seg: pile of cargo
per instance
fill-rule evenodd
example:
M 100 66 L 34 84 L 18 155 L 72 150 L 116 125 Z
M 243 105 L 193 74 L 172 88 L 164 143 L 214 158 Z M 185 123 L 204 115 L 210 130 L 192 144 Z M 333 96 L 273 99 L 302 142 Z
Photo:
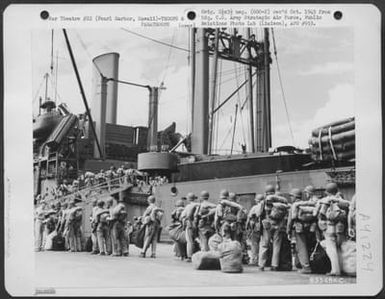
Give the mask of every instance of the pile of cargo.
M 329 161 L 333 160 L 338 161 L 346 161 L 355 159 L 355 121 L 354 117 L 353 117 L 327 124 L 312 131 L 312 136 L 309 140 L 310 148 L 313 160 L 318 161 Z

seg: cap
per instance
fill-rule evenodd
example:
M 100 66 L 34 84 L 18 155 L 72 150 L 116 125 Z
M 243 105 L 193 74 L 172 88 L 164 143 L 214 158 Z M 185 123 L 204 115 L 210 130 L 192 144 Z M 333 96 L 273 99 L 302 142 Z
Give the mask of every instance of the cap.
M 265 193 L 268 194 L 274 194 L 275 192 L 275 187 L 273 185 L 269 184 L 267 185 L 266 185 L 265 189 Z
M 329 194 L 335 195 L 338 191 L 338 187 L 336 183 L 328 183 L 325 188 L 326 189 L 325 191 Z
M 204 191 L 201 192 L 200 197 L 203 199 L 208 199 L 209 197 L 209 192 L 204 190 Z

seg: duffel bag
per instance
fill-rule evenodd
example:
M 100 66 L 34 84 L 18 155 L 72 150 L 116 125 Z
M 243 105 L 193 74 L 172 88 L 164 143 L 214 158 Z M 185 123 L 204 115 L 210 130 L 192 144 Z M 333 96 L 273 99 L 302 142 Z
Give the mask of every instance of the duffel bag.
M 194 269 L 199 270 L 220 270 L 221 268 L 220 262 L 219 260 L 220 256 L 219 252 L 215 251 L 198 251 L 192 255 L 192 262 Z
M 208 244 L 210 251 L 215 251 L 219 250 L 218 247 L 221 242 L 222 244 L 223 239 L 219 234 L 215 233 L 214 235 L 209 238 L 208 243 Z
M 313 273 L 322 274 L 323 274 L 327 273 L 331 271 L 331 262 L 325 250 L 321 245 L 320 242 L 317 242 L 310 256 L 310 266 Z
M 218 247 L 220 254 L 220 261 L 221 271 L 227 273 L 240 273 L 243 271 L 242 260 L 243 255 L 242 252 L 242 246 L 238 241 L 224 240 Z
M 182 224 L 178 223 L 174 224 L 172 224 L 167 227 L 168 232 L 171 239 L 177 242 L 184 243 L 188 242 L 186 240 L 185 231 L 183 228 Z
M 343 242 L 340 247 L 341 251 L 340 252 L 341 267 L 342 272 L 350 276 L 356 276 L 356 242 L 355 242 L 351 240 L 346 240 L 348 241 Z
M 65 238 L 60 234 L 58 234 L 52 238 L 52 250 L 55 251 L 64 251 L 65 249 Z
M 286 234 L 283 234 L 282 239 L 281 247 L 280 250 L 279 263 L 278 270 L 281 271 L 291 271 L 292 269 L 292 262 L 291 245 L 289 240 Z
M 146 226 L 144 224 L 141 228 L 136 231 L 133 232 L 132 237 L 134 243 L 136 247 L 141 248 L 143 248 L 144 243 L 144 239 Z

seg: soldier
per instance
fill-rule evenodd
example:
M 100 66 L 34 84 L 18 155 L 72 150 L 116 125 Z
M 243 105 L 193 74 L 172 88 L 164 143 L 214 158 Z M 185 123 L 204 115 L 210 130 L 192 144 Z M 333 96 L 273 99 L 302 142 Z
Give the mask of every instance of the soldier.
M 202 201 L 197 209 L 196 209 L 194 217 L 197 224 L 200 243 L 201 251 L 209 251 L 208 240 L 214 233 L 214 229 L 213 224 L 216 206 L 215 204 L 209 202 L 209 193 L 206 191 L 202 191 L 200 197 Z
M 81 250 L 81 235 L 82 213 L 82 207 L 75 205 L 80 201 L 79 197 L 74 198 L 70 203 L 71 208 L 69 212 L 68 221 L 68 234 L 70 250 L 72 252 L 80 252 Z
M 43 200 L 38 203 L 38 206 L 35 211 L 35 239 L 35 251 L 41 251 L 43 247 L 43 241 L 44 223 L 43 223 L 45 216 L 46 204 Z
M 316 209 L 315 213 L 318 217 L 318 227 L 323 233 L 325 239 L 326 251 L 331 263 L 331 271 L 326 275 L 337 276 L 341 275 L 341 271 L 339 257 L 339 245 L 345 240 L 345 236 L 347 220 L 347 210 L 349 207 L 349 201 L 342 199 L 338 194 L 338 186 L 334 183 L 327 183 L 325 190 L 326 196 L 318 201 L 316 205 Z
M 270 242 L 272 242 L 273 247 L 272 252 L 271 271 L 278 271 L 280 251 L 283 235 L 285 233 L 286 227 L 284 221 L 288 207 L 286 198 L 276 195 L 274 186 L 268 184 L 265 189 L 265 198 L 261 203 L 260 215 L 256 215 L 261 218 L 263 230 L 260 244 L 259 259 L 259 270 L 263 271 L 268 259 L 268 254 Z
M 302 200 L 302 193 L 300 189 L 294 188 L 290 194 L 294 201 L 289 212 L 289 218 L 287 226 L 287 233 L 290 237 L 294 226 L 294 232 L 297 255 L 302 268 L 299 272 L 303 274 L 310 274 L 311 272 L 309 257 L 309 249 L 314 247 L 316 240 L 316 228 L 315 217 L 313 216 L 315 208 L 315 202 L 310 200 L 310 196 L 305 196 L 307 200 Z M 307 192 L 310 191 L 308 187 Z
M 319 198 L 315 195 L 315 188 L 313 186 L 309 185 L 305 187 L 303 192 L 304 196 L 307 201 L 315 203 L 317 202 Z
M 112 246 L 113 248 L 112 241 L 112 213 L 113 209 L 114 199 L 113 197 L 109 197 L 106 201 L 106 208 L 109 212 L 109 214 L 107 220 L 108 234 L 106 238 L 106 242 L 107 254 L 110 255 L 112 254 Z
M 183 200 L 178 200 L 175 205 L 175 209 L 172 211 L 171 216 L 171 220 L 172 226 L 174 225 L 180 227 L 184 226 L 182 225 L 181 216 L 184 209 L 184 204 Z M 174 246 L 173 246 L 175 254 L 175 256 L 180 257 L 183 261 L 186 257 L 186 246 L 180 242 L 176 241 L 174 241 Z
M 113 256 L 129 256 L 129 251 L 127 239 L 127 235 L 125 229 L 127 214 L 125 206 L 123 202 L 123 199 L 119 199 L 119 203 L 113 208 L 111 220 L 112 224 L 111 236 L 112 238 L 112 246 Z
M 152 250 L 151 258 L 156 258 L 156 248 L 159 231 L 161 218 L 162 216 L 163 210 L 159 208 L 155 205 L 155 196 L 150 195 L 147 200 L 149 205 L 145 211 L 143 215 L 144 223 L 145 227 L 145 233 L 143 249 L 141 253 L 141 257 L 145 258 L 146 252 L 151 244 L 151 252 Z
M 91 217 L 90 215 L 91 229 L 91 234 L 92 246 L 92 250 L 91 254 L 98 254 L 99 252 L 98 241 L 97 234 L 97 230 L 96 213 L 98 209 L 98 200 L 95 198 L 93 198 L 91 202 L 92 206 Z
M 250 264 L 258 266 L 259 249 L 259 245 L 261 237 L 262 230 L 260 218 L 256 215 L 260 215 L 259 209 L 261 209 L 261 202 L 264 198 L 263 194 L 257 194 L 255 198 L 255 205 L 251 209 L 248 215 L 246 225 L 246 229 L 248 237 L 251 247 L 251 257 Z
M 96 231 L 97 235 L 98 246 L 100 251 L 99 255 L 106 255 L 108 252 L 107 243 L 107 239 L 109 235 L 108 221 L 109 211 L 108 209 L 104 209 L 104 201 L 102 200 L 98 200 L 97 204 L 97 208 L 98 208 L 95 212 L 95 220 L 97 227 Z
M 185 229 L 185 232 L 187 244 L 187 257 L 186 262 L 191 262 L 191 258 L 193 253 L 194 253 L 194 242 L 196 235 L 196 228 L 194 225 L 194 216 L 195 212 L 199 205 L 199 203 L 195 202 L 196 197 L 195 194 L 190 192 L 187 196 L 188 203 L 185 208 L 181 215 L 182 222 Z
M 348 219 L 348 235 L 351 239 L 355 241 L 356 235 L 355 230 L 356 232 L 356 215 L 355 217 L 356 211 L 356 196 L 354 193 L 354 197 L 353 195 L 349 208 Z
M 229 192 L 226 190 L 222 190 L 220 194 L 220 199 L 215 212 L 215 224 L 220 235 L 223 236 L 223 225 L 227 223 L 231 229 L 231 236 L 232 240 L 236 240 L 237 228 L 237 219 L 238 212 L 242 210 L 242 206 L 235 202 L 236 195 L 234 194 L 231 195 L 231 199 L 229 196 Z
M 62 218 L 60 226 L 60 230 L 65 240 L 65 248 L 66 250 L 70 250 L 69 241 L 69 234 L 68 236 L 69 229 L 68 225 L 69 215 L 70 211 L 73 206 L 71 203 L 72 200 L 68 200 L 63 203 L 63 205 Z

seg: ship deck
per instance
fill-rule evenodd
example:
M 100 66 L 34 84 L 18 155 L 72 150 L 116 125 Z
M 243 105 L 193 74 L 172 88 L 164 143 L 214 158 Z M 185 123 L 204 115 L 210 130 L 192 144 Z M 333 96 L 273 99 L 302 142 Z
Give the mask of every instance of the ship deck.
M 296 271 L 286 272 L 273 272 L 267 271 L 259 272 L 255 266 L 244 266 L 244 272 L 239 274 L 222 273 L 221 271 L 200 271 L 194 270 L 192 264 L 181 261 L 173 255 L 171 244 L 162 243 L 158 245 L 157 259 L 148 258 L 144 259 L 139 257 L 139 249 L 131 244 L 129 257 L 116 257 L 91 255 L 85 252 L 78 253 L 60 252 L 39 252 L 35 253 L 36 263 L 36 289 L 41 290 L 53 288 L 56 295 L 82 294 L 95 295 L 113 295 L 122 294 L 126 295 L 155 294 L 159 295 L 166 294 L 184 296 L 195 294 L 208 295 L 211 289 L 217 295 L 231 294 L 235 286 L 240 291 L 251 291 L 250 287 L 261 286 L 284 286 L 307 285 L 323 281 L 326 283 L 327 276 L 314 274 L 310 275 L 300 274 Z M 344 277 L 335 279 L 334 283 L 355 283 L 355 278 Z M 206 293 L 198 293 L 203 290 Z

